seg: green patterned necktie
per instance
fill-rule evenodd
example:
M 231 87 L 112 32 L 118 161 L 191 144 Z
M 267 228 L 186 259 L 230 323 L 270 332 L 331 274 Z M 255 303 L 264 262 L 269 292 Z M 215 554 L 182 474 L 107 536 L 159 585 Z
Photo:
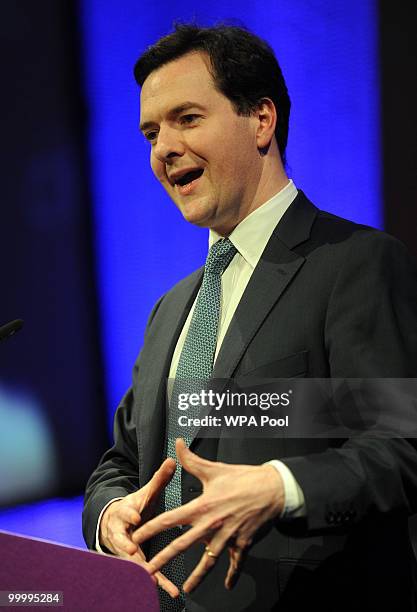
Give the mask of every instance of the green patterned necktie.
M 205 265 L 203 279 L 178 364 L 172 397 L 178 397 L 178 393 L 193 386 L 193 380 L 200 384 L 211 377 L 217 340 L 221 301 L 221 276 L 238 251 L 228 238 L 217 241 L 211 247 Z M 177 420 L 178 414 L 174 401 L 169 412 L 168 429 L 167 456 L 176 459 L 175 442 L 176 437 L 183 437 L 189 447 L 192 440 L 191 431 L 188 436 L 183 428 L 179 428 Z M 165 489 L 165 510 L 170 510 L 182 505 L 181 484 L 181 466 L 177 464 L 177 469 L 171 481 Z M 161 570 L 178 587 L 186 580 L 183 555 L 178 555 Z M 181 534 L 180 528 L 174 528 L 160 534 L 151 547 L 152 556 Z M 184 609 L 184 600 L 182 595 L 175 601 L 163 592 L 161 598 L 161 611 L 166 612 L 176 612 Z

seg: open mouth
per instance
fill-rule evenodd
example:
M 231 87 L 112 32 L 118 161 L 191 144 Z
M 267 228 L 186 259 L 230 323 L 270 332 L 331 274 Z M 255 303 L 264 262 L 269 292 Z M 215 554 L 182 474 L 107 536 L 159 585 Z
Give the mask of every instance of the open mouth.
M 175 182 L 176 185 L 184 186 L 201 177 L 204 171 L 203 169 L 197 169 L 192 171 L 188 172 L 178 179 Z

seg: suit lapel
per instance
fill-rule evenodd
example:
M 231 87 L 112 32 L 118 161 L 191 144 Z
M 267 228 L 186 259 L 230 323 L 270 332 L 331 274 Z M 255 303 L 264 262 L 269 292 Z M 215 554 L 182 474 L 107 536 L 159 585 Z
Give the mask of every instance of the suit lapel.
M 292 281 L 306 259 L 292 249 L 309 239 L 312 225 L 317 214 L 317 210 L 300 190 L 297 196 L 275 229 L 258 264 L 255 269 L 235 313 L 220 350 L 213 371 L 213 378 L 231 378 L 248 345 L 286 288 Z
M 248 345 L 269 313 L 304 262 L 304 258 L 295 255 L 287 250 L 285 246 L 281 245 L 280 255 L 288 260 L 275 262 L 261 259 L 256 267 L 234 315 L 218 355 L 213 372 L 213 378 L 231 378 Z

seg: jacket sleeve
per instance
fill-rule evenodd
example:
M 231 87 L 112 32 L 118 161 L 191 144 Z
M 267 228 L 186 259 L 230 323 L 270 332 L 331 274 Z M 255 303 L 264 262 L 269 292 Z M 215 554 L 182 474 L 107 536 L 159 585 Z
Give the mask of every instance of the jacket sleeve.
M 349 250 L 345 253 L 337 275 L 328 305 L 325 332 L 325 341 L 332 378 L 417 378 L 417 275 L 415 267 L 402 243 L 381 232 L 358 232 L 350 242 Z M 314 454 L 283 459 L 304 493 L 307 518 L 305 526 L 309 532 L 345 529 L 374 513 L 387 515 L 397 513 L 408 515 L 417 511 L 417 439 L 372 437 L 365 432 L 341 443 L 338 447 Z
M 133 368 L 133 383 L 122 399 L 116 411 L 114 423 L 114 444 L 103 456 L 88 482 L 86 488 L 83 513 L 83 534 L 88 548 L 95 549 L 95 544 L 97 524 L 101 511 L 112 499 L 126 496 L 140 488 L 136 426 L 135 403 L 135 391 L 140 383 L 141 359 L 140 354 Z M 163 298 L 162 296 L 154 307 L 149 318 L 145 334 L 149 328 Z

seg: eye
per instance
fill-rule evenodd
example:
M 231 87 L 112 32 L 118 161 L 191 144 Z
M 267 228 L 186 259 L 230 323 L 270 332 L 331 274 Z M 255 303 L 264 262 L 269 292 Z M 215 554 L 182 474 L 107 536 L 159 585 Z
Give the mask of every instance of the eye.
M 143 135 L 145 139 L 146 140 L 152 144 L 155 144 L 156 140 L 158 136 L 158 130 L 150 130 L 147 132 L 142 132 Z
M 158 130 L 150 130 L 152 131 L 145 132 L 144 135 L 145 139 L 153 144 L 155 140 L 156 140 L 158 132 L 156 131 Z
M 180 123 L 186 125 L 194 123 L 200 118 L 200 116 L 196 114 L 187 114 L 180 117 Z

